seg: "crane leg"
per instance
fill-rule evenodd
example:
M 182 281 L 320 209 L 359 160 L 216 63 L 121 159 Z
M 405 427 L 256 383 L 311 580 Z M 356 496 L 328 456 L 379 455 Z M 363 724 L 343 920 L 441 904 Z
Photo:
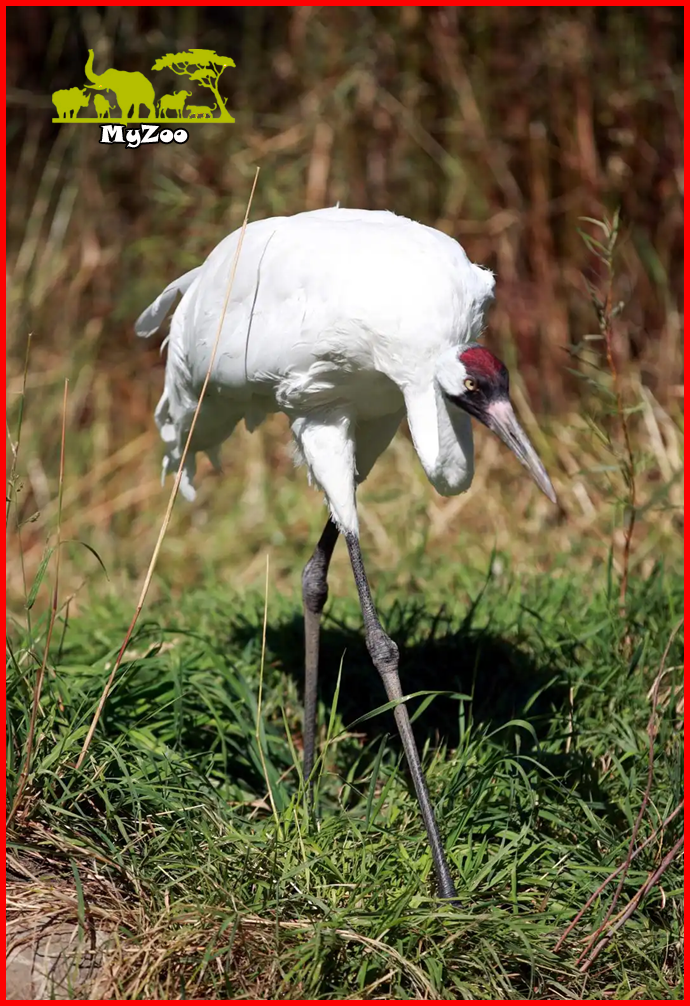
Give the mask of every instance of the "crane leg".
M 303 770 L 305 782 L 309 780 L 314 762 L 319 643 L 321 614 L 328 596 L 327 572 L 339 532 L 330 516 L 314 551 L 305 567 L 302 576 L 302 590 L 305 631 L 305 670 L 303 743 L 304 747 Z
M 399 657 L 398 648 L 382 628 L 373 602 L 363 563 L 360 545 L 357 534 L 351 531 L 344 533 L 350 557 L 364 622 L 367 647 L 377 670 L 382 678 L 389 701 L 400 699 L 403 695 L 398 672 Z M 411 774 L 431 849 L 436 875 L 439 893 L 442 898 L 455 899 L 456 893 L 445 856 L 424 776 L 406 705 L 400 702 L 394 709 L 394 714 Z

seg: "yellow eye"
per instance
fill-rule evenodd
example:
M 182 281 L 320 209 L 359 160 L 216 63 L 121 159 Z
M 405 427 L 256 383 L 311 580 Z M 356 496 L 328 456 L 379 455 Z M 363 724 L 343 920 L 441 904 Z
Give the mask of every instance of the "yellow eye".
M 464 380 L 464 384 L 466 389 L 471 392 L 476 390 L 477 386 L 476 382 L 472 378 L 468 378 Z

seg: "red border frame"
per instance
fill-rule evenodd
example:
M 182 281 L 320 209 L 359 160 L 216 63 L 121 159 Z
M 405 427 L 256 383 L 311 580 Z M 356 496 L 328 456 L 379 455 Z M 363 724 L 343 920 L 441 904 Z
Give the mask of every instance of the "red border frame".
M 7 30 L 6 17 L 0 40 L 0 59 L 6 67 Z M 6 207 L 7 191 L 7 183 L 6 162 L 4 162 L 0 173 L 0 181 L 3 199 L 3 207 Z M 687 270 L 688 238 L 688 226 L 686 221 L 685 226 L 685 242 L 684 246 Z M 6 73 L 3 78 L 2 93 L 6 106 L 7 90 L 7 78 Z M 6 695 L 4 681 L 0 692 L 3 712 L 4 711 Z M 687 49 L 689 32 L 687 22 L 684 28 L 684 44 Z M 685 869 L 686 888 L 690 875 L 690 867 L 686 860 Z M 5 118 L 3 126 L 3 133 L 2 137 L 5 144 L 7 139 L 7 126 Z M 302 5 L 305 6 L 345 6 L 337 2 L 317 5 Z M 7 238 L 5 234 L 4 251 L 5 267 L 7 264 Z M 2 291 L 3 303 L 6 308 L 6 288 L 3 283 Z M 166 6 L 201 6 L 198 4 L 185 4 L 173 3 Z M 686 749 L 684 756 L 686 771 L 690 757 Z M 6 768 L 6 750 L 3 744 L 3 768 Z M 423 2 L 415 5 L 424 7 L 437 5 Z M 17 4 L 5 5 L 5 16 L 8 7 L 25 6 Z M 597 4 L 591 6 L 627 6 L 624 4 L 601 5 Z M 687 826 L 689 813 L 686 806 L 685 813 L 685 822 Z M 563 3 L 544 5 L 545 6 L 570 6 Z M 286 2 L 269 6 L 292 6 Z M 408 4 L 398 5 L 386 4 L 376 6 L 408 6 Z M 192 1002 L 208 1002 L 211 1000 L 188 1000 Z M 329 1000 L 333 1002 L 342 1002 L 354 1000 Z M 118 6 L 139 6 L 132 4 L 121 4 Z M 454 4 L 448 6 L 468 6 L 463 4 Z M 487 4 L 478 4 L 474 6 L 491 6 Z M 555 1000 L 541 1000 L 547 1002 L 555 1002 Z M 49 6 L 46 4 L 39 4 L 35 6 Z M 246 6 L 258 6 L 258 4 L 249 4 Z M 594 1003 L 600 1000 L 586 1000 Z M 90 4 L 85 4 L 82 6 L 97 6 Z M 310 1000 L 289 1000 L 293 1001 L 312 1001 Z M 686 156 L 688 142 L 686 138 Z M 687 6 L 683 5 L 667 5 L 670 6 Z M 253 1001 L 251 1000 L 236 1000 L 240 1001 Z M 450 1000 L 435 1000 L 440 1001 L 452 1001 Z M 651 6 L 663 6 L 655 4 Z M 274 1000 L 264 1000 L 272 1002 Z

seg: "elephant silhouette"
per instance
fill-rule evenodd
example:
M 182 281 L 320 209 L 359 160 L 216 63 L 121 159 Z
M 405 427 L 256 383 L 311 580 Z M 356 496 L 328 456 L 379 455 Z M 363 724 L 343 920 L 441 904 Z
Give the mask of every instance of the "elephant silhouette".
M 91 48 L 85 68 L 85 74 L 92 83 L 84 85 L 90 88 L 102 90 L 110 90 L 114 93 L 121 112 L 122 122 L 141 117 L 137 114 L 142 104 L 148 109 L 148 118 L 153 118 L 155 114 L 155 93 L 152 85 L 148 79 L 140 72 L 123 71 L 110 68 L 100 75 L 95 74 L 93 70 L 94 52 Z
M 109 100 L 104 96 L 100 94 L 96 94 L 94 97 L 94 104 L 98 120 L 101 119 L 109 118 L 113 106 L 111 106 Z
M 218 107 L 217 102 L 213 107 L 192 105 L 187 107 L 186 112 L 188 119 L 195 118 L 214 118 L 214 113 Z
M 85 89 L 81 89 L 77 87 L 73 87 L 69 89 L 58 90 L 52 94 L 52 100 L 55 106 L 57 113 L 57 118 L 66 120 L 76 118 L 80 108 L 88 106 L 92 97 L 85 93 Z

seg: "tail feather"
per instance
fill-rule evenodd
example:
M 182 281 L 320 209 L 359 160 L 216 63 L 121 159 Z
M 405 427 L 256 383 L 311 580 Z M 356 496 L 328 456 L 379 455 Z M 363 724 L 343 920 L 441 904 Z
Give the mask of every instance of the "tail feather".
M 203 267 L 199 266 L 173 281 L 162 291 L 152 304 L 143 311 L 135 323 L 135 332 L 139 337 L 148 338 L 157 332 L 179 299 L 190 287 Z

